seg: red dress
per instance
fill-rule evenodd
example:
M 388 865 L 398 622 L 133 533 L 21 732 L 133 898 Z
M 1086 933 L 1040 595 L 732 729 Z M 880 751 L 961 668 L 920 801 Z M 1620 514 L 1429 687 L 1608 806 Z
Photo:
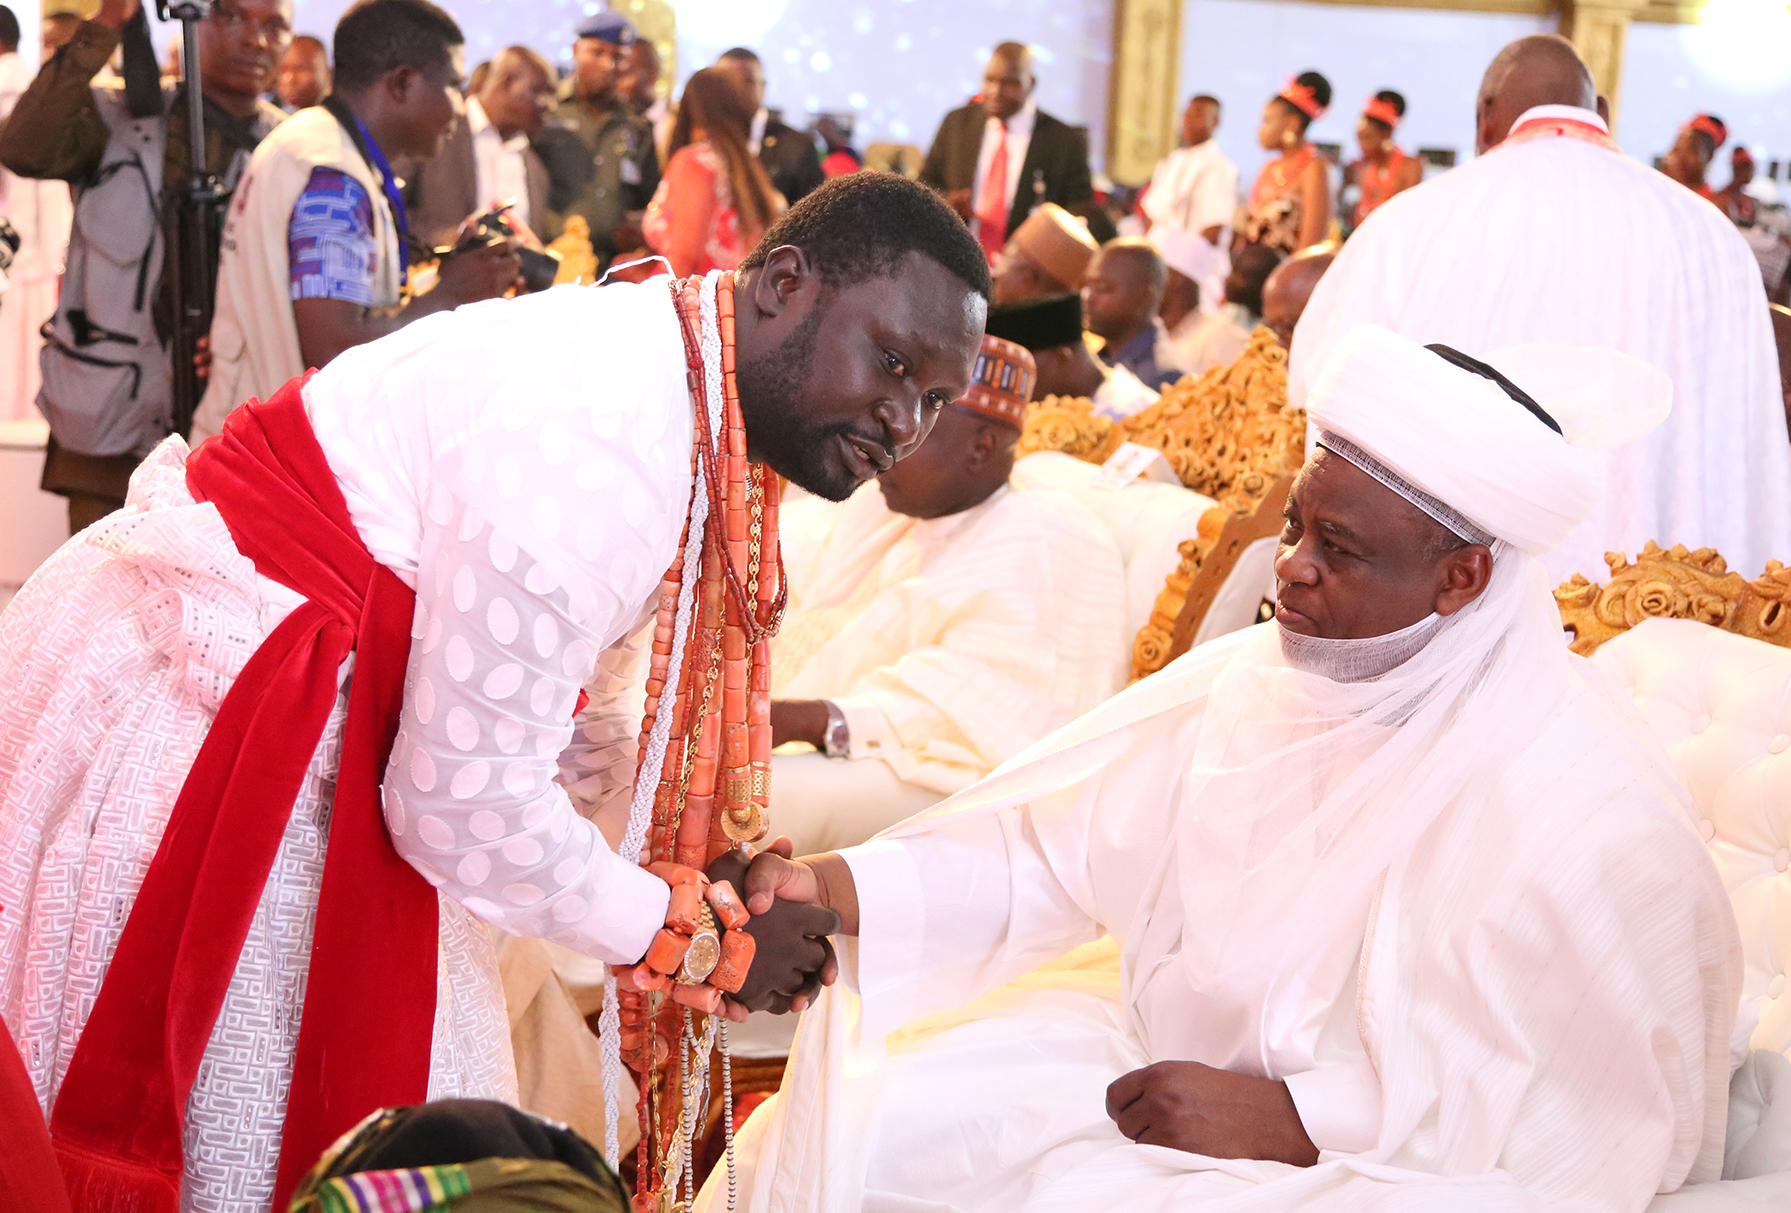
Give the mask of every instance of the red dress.
M 1385 163 L 1378 167 L 1366 159 L 1357 161 L 1354 166 L 1356 182 L 1360 191 L 1360 197 L 1354 210 L 1353 227 L 1360 227 L 1369 214 L 1399 192 L 1399 178 L 1404 165 L 1412 158 L 1395 146 L 1390 148 Z
M 1246 240 L 1266 245 L 1286 255 L 1295 251 L 1300 245 L 1303 203 L 1301 179 L 1307 167 L 1318 156 L 1314 146 L 1308 143 L 1292 156 L 1265 165 L 1255 183 L 1248 201 L 1242 233 Z
M 642 231 L 649 246 L 671 262 L 676 277 L 704 274 L 713 269 L 735 269 L 762 232 L 743 232 L 741 215 L 733 195 L 725 163 L 706 142 L 692 143 L 674 153 L 643 220 Z

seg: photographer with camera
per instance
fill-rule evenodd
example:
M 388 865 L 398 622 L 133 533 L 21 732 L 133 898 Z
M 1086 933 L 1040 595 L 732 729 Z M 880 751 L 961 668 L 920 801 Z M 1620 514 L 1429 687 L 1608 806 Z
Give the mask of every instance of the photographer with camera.
M 68 181 L 75 190 L 75 213 L 59 307 L 46 332 L 38 403 L 52 429 L 41 487 L 68 498 L 71 534 L 123 505 L 131 471 L 172 426 L 174 293 L 182 251 L 175 233 L 179 199 L 190 179 L 186 89 L 161 85 L 138 0 L 104 0 L 96 14 L 40 70 L 0 132 L 0 163 L 22 177 Z M 255 147 L 284 115 L 263 101 L 290 30 L 286 0 L 221 0 L 197 27 L 206 170 L 230 188 Z M 121 41 L 125 42 L 125 81 L 94 81 Z M 215 276 L 215 259 L 199 271 Z
M 392 160 L 434 158 L 460 112 L 463 35 L 452 17 L 428 0 L 356 0 L 334 30 L 335 89 L 319 106 L 294 114 L 257 149 L 224 227 L 215 314 L 210 332 L 211 376 L 191 429 L 194 443 L 219 432 L 228 413 L 250 398 L 267 399 L 289 379 L 326 364 L 343 350 L 377 339 L 424 315 L 503 295 L 518 281 L 519 260 L 510 240 L 469 240 L 442 260 L 434 289 L 403 298 L 409 267 L 425 247 L 412 236 Z

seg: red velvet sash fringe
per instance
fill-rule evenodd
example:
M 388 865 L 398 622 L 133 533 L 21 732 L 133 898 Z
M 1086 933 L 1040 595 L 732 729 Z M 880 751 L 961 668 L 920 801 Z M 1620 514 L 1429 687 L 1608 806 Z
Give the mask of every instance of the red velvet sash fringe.
M 299 378 L 264 403 L 252 401 L 232 413 L 221 435 L 199 447 L 186 464 L 189 491 L 218 508 L 239 550 L 259 571 L 307 598 L 254 652 L 222 704 L 171 814 L 55 1103 L 50 1126 L 76 1213 L 177 1213 L 182 1165 L 182 1124 L 189 1095 L 291 810 L 336 699 L 338 667 L 356 655 L 273 1208 L 283 1209 L 299 1179 L 334 1139 L 375 1108 L 426 1099 L 437 977 L 437 894 L 393 849 L 382 820 L 380 785 L 399 721 L 414 593 L 366 551 L 304 411 Z

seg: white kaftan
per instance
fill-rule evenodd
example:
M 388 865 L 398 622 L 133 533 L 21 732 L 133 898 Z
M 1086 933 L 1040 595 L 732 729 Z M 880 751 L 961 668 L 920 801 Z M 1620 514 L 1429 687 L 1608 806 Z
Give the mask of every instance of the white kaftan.
M 1672 414 L 1655 432 L 1607 454 L 1607 498 L 1598 512 L 1543 562 L 1556 583 L 1577 572 L 1603 581 L 1606 551 L 1638 552 L 1648 540 L 1718 548 L 1731 567 L 1750 577 L 1791 550 L 1791 457 L 1771 324 L 1757 262 L 1736 229 L 1718 209 L 1645 164 L 1583 139 L 1557 136 L 1507 144 L 1399 195 L 1375 211 L 1320 280 L 1295 332 L 1289 368 L 1290 400 L 1298 406 L 1336 344 L 1354 324 L 1378 324 L 1421 343 L 1442 342 L 1478 358 L 1508 345 L 1555 343 L 1616 348 L 1657 366 L 1673 379 Z M 1562 117 L 1602 127 L 1594 112 L 1553 106 L 1532 110 L 1519 119 Z
M 557 941 L 606 962 L 637 959 L 664 918 L 665 885 L 617 856 L 555 781 L 563 771 L 600 786 L 610 765 L 586 757 L 592 738 L 628 732 L 598 718 L 629 710 L 610 679 L 599 684 L 578 743 L 572 745 L 574 699 L 604 651 L 635 632 L 673 555 L 689 498 L 692 419 L 678 325 L 664 283 L 573 288 L 436 315 L 339 357 L 304 388 L 306 406 L 359 533 L 375 557 L 418 591 L 401 726 L 384 787 L 393 846 L 441 891 L 440 974 L 429 1096 L 516 1097 L 509 1033 L 488 924 Z M 0 615 L 0 1007 L 49 1109 L 183 779 L 234 676 L 298 597 L 256 573 L 235 548 L 214 506 L 195 504 L 184 486 L 184 446 L 170 438 L 135 477 L 131 505 L 62 547 Z M 271 1191 L 322 867 L 346 684 L 288 828 L 187 1109 L 183 1210 L 266 1209 Z
M 940 807 L 845 855 L 857 884 L 861 933 L 842 950 L 846 979 L 805 1016 L 781 1095 L 752 1116 L 740 1138 L 745 1206 L 754 1213 L 977 1213 L 1386 1210 L 1635 1212 L 1655 1193 L 1719 1173 L 1740 962 L 1732 911 L 1667 763 L 1630 705 L 1562 647 L 1540 566 L 1501 543 L 1490 590 L 1388 676 L 1340 684 L 1287 667 L 1271 624 L 1201 646 Z M 1106 1084 L 1141 1065 L 1174 1058 L 1286 1081 L 1321 1160 L 1312 1168 L 1212 1157 L 1126 1141 L 1102 1107 Z M 711 1182 L 698 1208 L 720 1209 L 726 1182 Z M 1045 964 L 1106 932 L 1113 943 Z
M 867 763 L 886 765 L 897 779 L 938 799 L 966 787 L 1032 743 L 1109 697 L 1123 685 L 1128 653 L 1123 562 L 1104 524 L 1071 496 L 1051 491 L 1004 487 L 971 509 L 928 521 L 891 512 L 878 485 L 870 482 L 841 504 L 810 498 L 790 503 L 780 520 L 791 603 L 771 653 L 775 698 L 832 700 L 842 708 L 851 736 L 849 759 L 808 771 L 800 804 L 780 796 L 775 768 L 796 755 L 774 757 L 772 812 L 775 830 L 796 840 L 803 851 L 855 844 L 916 810 L 914 796 L 828 797 L 824 775 L 831 767 L 855 788 L 873 787 L 848 769 Z

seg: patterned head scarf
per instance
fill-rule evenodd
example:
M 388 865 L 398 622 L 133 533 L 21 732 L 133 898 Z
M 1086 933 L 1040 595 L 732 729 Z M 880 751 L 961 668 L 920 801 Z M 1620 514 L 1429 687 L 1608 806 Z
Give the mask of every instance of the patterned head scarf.
M 467 1213 L 628 1213 L 627 1193 L 592 1145 L 570 1129 L 493 1101 L 449 1100 L 417 1106 L 381 1110 L 366 1118 L 329 1148 L 298 1186 L 288 1213 L 423 1213 L 429 1209 Z

